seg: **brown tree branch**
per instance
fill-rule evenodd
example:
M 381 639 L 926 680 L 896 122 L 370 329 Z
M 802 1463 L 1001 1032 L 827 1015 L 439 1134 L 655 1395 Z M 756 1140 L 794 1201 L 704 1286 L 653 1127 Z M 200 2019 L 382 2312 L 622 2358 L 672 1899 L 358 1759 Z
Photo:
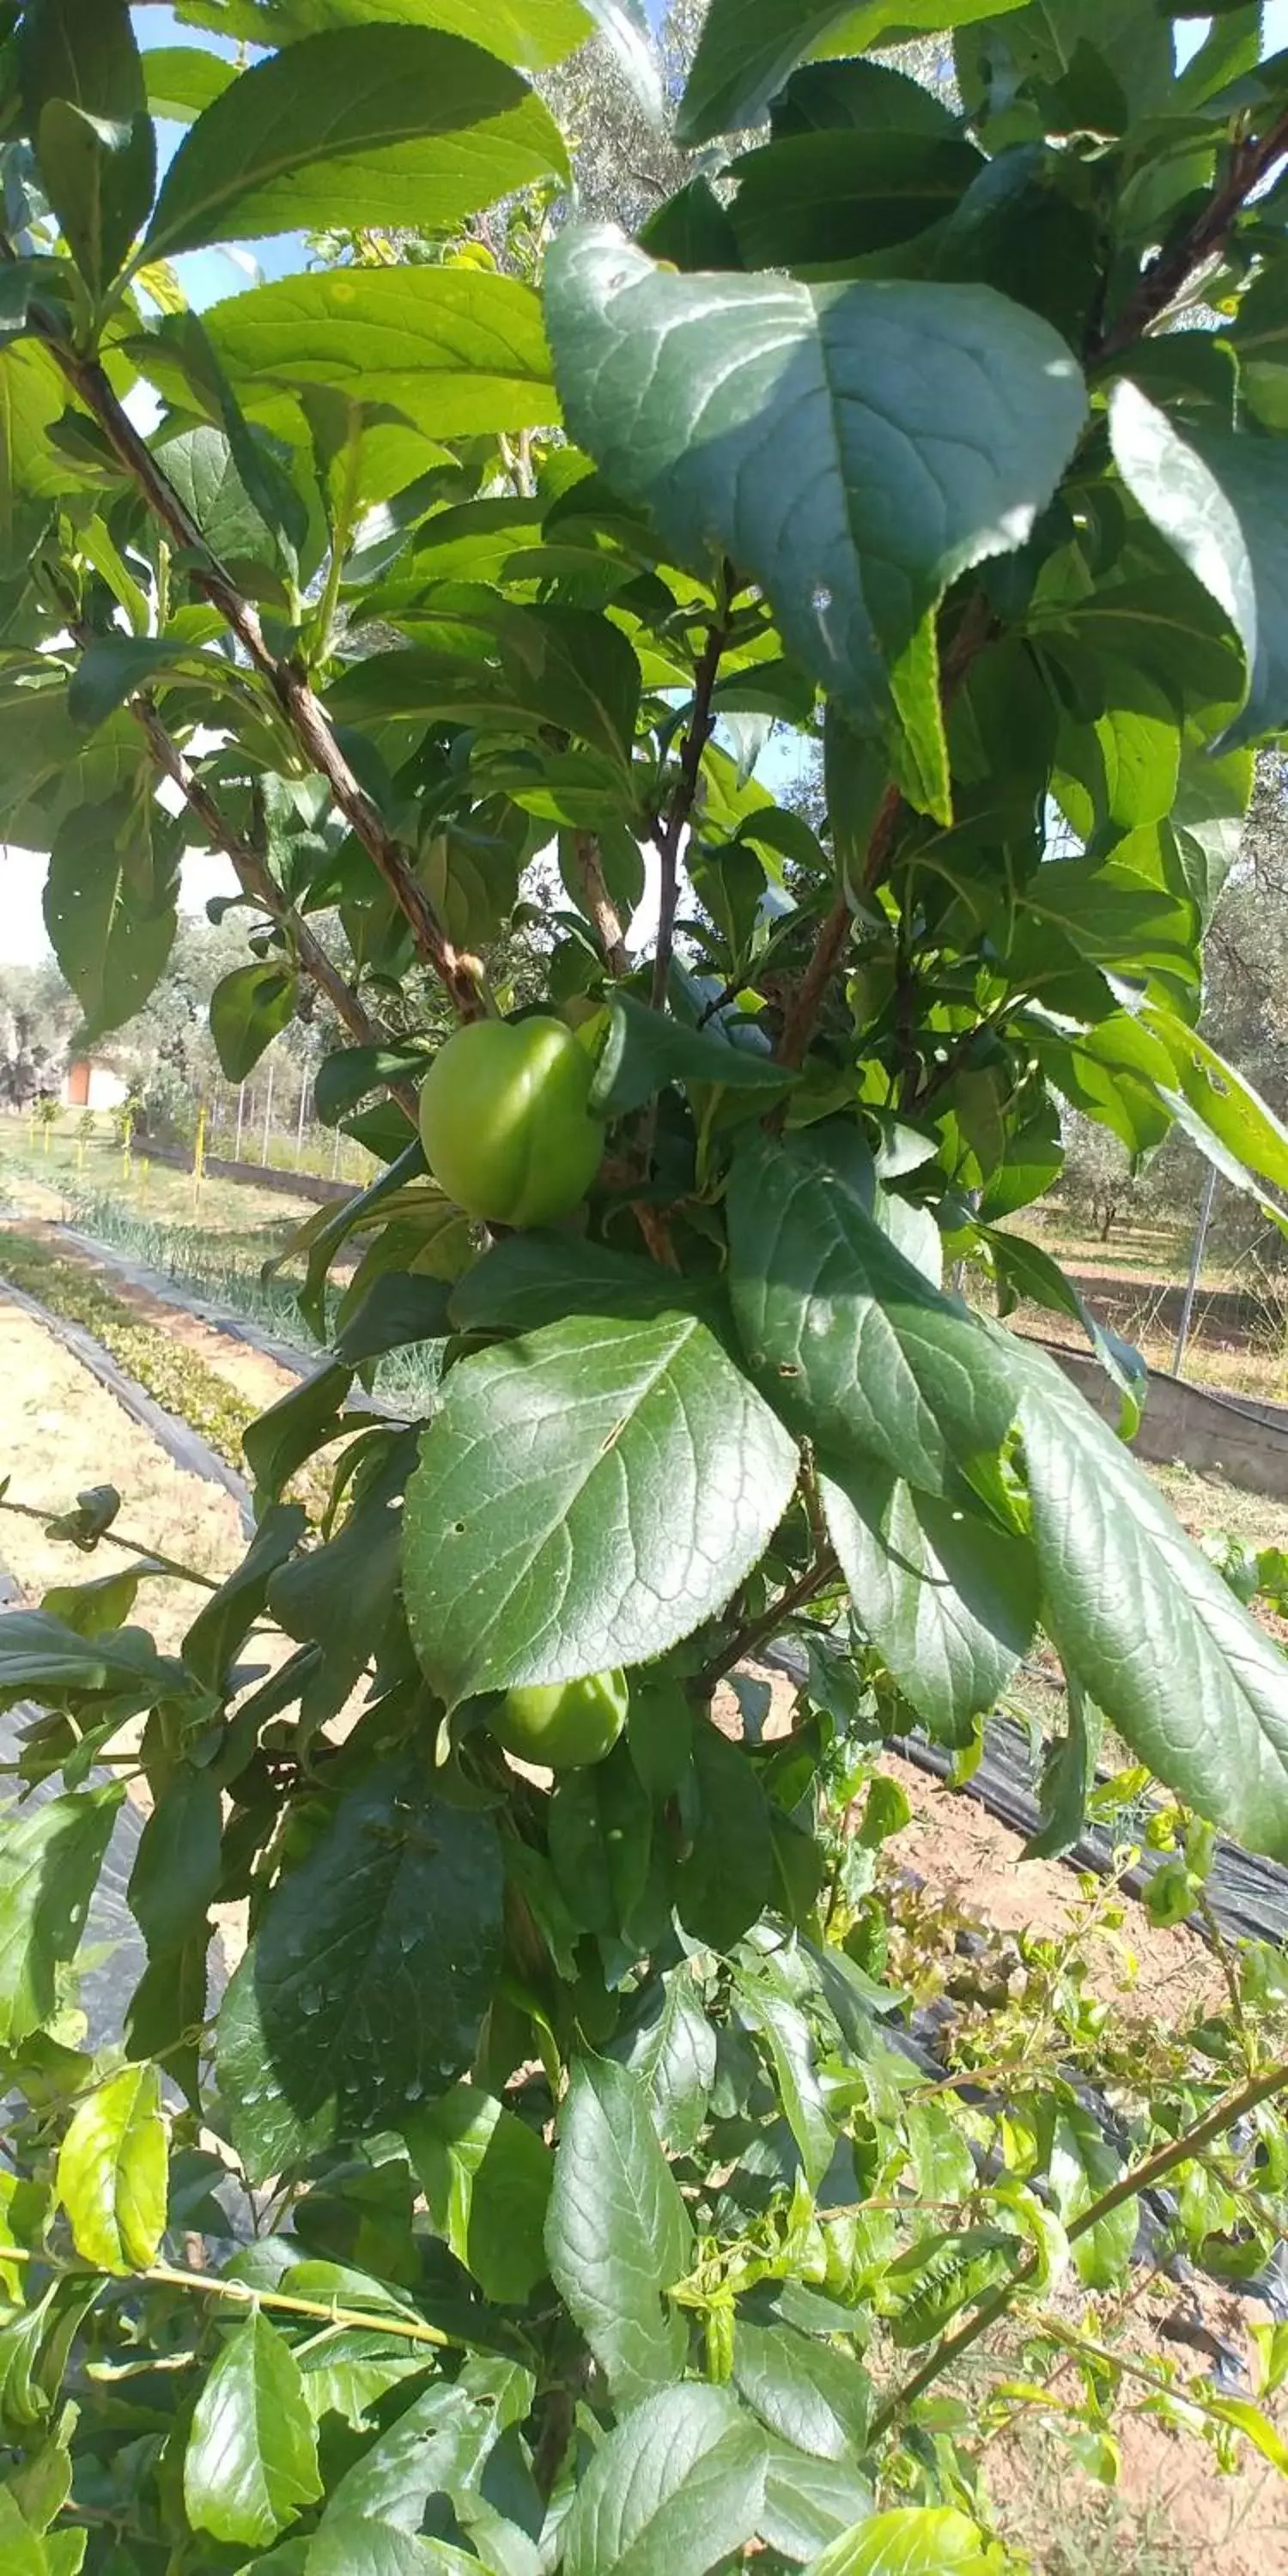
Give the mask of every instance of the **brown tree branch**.
M 573 834 L 573 850 L 588 915 L 597 937 L 606 964 L 613 977 L 624 977 L 629 970 L 629 960 L 620 916 L 610 895 L 604 875 L 598 839 L 594 833 L 584 831 Z
M 1235 224 L 1252 194 L 1288 149 L 1288 117 L 1282 116 L 1260 141 L 1247 141 L 1233 148 L 1227 177 L 1195 222 L 1172 249 L 1160 251 L 1143 272 L 1121 313 L 1089 352 L 1093 360 L 1103 360 L 1120 354 L 1149 331 L 1181 294 L 1190 278 L 1224 249 Z
M 311 768 L 325 778 L 337 807 L 358 837 L 411 927 L 419 956 L 437 972 L 460 1019 L 469 1020 L 485 1015 L 480 968 L 446 937 L 406 850 L 391 833 L 342 753 L 325 713 L 301 667 L 276 657 L 265 639 L 258 614 L 222 566 L 118 400 L 101 365 L 76 353 L 57 322 L 33 306 L 31 320 L 67 381 L 101 427 L 119 461 L 177 547 L 198 560 L 190 578 L 223 616 L 254 668 L 270 688 Z
M 654 838 L 661 862 L 661 890 L 658 933 L 654 959 L 651 1005 L 654 1010 L 664 1009 L 674 948 L 675 917 L 678 905 L 680 847 L 697 799 L 702 760 L 715 725 L 711 702 L 729 632 L 721 617 L 709 627 L 706 645 L 696 671 L 691 714 L 681 754 L 679 777 L 665 821 L 654 828 Z M 730 567 L 725 566 L 726 616 L 735 583 Z
M 718 1658 L 700 1675 L 698 1688 L 708 1694 L 727 1673 L 781 1633 L 790 1617 L 840 1580 L 840 1564 L 829 1547 L 819 1559 L 762 1614 L 739 1629 Z

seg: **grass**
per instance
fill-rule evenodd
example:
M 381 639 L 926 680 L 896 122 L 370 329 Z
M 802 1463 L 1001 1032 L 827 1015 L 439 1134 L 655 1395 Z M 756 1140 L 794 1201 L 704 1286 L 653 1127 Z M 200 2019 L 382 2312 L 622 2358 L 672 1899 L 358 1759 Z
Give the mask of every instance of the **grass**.
M 349 1138 L 324 1131 L 306 1131 L 302 1152 L 297 1152 L 297 1133 L 270 1132 L 266 1151 L 261 1121 L 244 1124 L 239 1153 L 235 1153 L 236 1139 L 235 1120 L 221 1120 L 207 1126 L 206 1153 L 218 1159 L 237 1160 L 283 1172 L 299 1171 L 313 1177 L 338 1178 L 358 1185 L 371 1177 L 372 1161 L 364 1149 Z M 113 1114 L 94 1113 L 94 1134 L 80 1134 L 85 1112 L 68 1109 L 49 1124 L 15 1112 L 0 1113 L 0 1128 L 20 1136 L 27 1151 L 40 1163 L 77 1169 L 103 1155 L 120 1165 L 123 1153 Z M 135 1164 L 149 1159 L 146 1138 L 135 1139 L 132 1156 Z M 191 1187 L 190 1176 L 178 1174 L 174 1177 Z

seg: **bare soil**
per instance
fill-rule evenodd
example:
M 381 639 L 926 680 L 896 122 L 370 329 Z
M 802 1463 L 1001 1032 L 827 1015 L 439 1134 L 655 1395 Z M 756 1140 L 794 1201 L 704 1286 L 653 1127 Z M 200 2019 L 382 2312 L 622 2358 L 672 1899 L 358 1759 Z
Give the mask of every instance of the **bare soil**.
M 239 1514 L 230 1494 L 172 1464 L 155 1442 L 48 1332 L 18 1310 L 0 1301 L 0 1473 L 9 1476 L 12 1499 L 51 1514 L 70 1510 L 79 1492 L 96 1484 L 113 1483 L 125 1498 L 120 1526 L 145 1547 L 155 1547 L 216 1581 L 225 1579 L 245 1552 Z M 0 1511 L 0 1561 L 33 1603 L 52 1585 L 92 1579 L 134 1560 L 107 1538 L 90 1557 L 45 1536 L 41 1523 Z M 141 1587 L 135 1617 L 152 1631 L 163 1651 L 174 1651 L 199 1606 L 199 1593 L 172 1581 L 148 1580 Z

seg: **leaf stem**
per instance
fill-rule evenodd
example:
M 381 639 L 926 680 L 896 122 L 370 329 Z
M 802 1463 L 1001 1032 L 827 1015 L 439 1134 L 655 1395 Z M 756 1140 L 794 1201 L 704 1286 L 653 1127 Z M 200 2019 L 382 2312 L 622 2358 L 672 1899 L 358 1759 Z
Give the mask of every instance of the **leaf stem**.
M 146 1561 L 145 1571 L 170 1577 L 214 1593 L 222 1587 L 218 1581 L 148 1545 L 118 1532 L 110 1526 L 93 1545 L 109 1544 Z M 59 1515 L 0 1496 L 0 1510 L 39 1523 L 45 1530 Z M 83 1549 L 82 1553 L 92 1553 L 92 1549 Z
M 467 2341 L 421 2319 L 348 2309 L 334 2302 L 311 2299 L 161 2263 L 127 2276 L 112 2274 L 93 2264 L 49 2264 L 61 2278 L 112 2280 L 122 2288 L 135 2285 L 175 2287 L 231 2301 L 253 2309 L 263 2309 L 318 2320 L 329 2328 L 379 2333 L 440 2349 L 468 2349 Z M 4 2263 L 33 2264 L 51 2260 L 44 2249 L 4 2247 Z
M 1114 2185 L 1071 2222 L 1066 2233 L 1072 2245 L 1126 2203 L 1153 2186 L 1215 2138 L 1226 2134 L 1242 2117 L 1275 2094 L 1288 2088 L 1288 2064 L 1280 2063 L 1250 2079 L 1180 2135 L 1127 2169 Z M 967 2322 L 943 2340 L 933 2354 L 877 2414 L 870 2429 L 873 2441 L 884 2435 L 915 2400 L 1007 2311 L 1020 2291 L 1036 2276 L 1039 2266 L 1037 2254 L 1030 2254 L 1002 2286 L 986 2299 Z

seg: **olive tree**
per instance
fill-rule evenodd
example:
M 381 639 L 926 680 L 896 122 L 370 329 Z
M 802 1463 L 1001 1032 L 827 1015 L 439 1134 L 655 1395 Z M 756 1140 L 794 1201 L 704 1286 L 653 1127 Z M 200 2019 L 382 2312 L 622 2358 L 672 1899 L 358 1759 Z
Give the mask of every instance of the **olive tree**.
M 475 214 L 566 180 L 566 140 L 533 84 L 597 25 L 657 107 L 648 29 L 626 0 L 179 0 L 180 21 L 242 42 L 244 67 L 185 46 L 140 55 L 125 0 L 6 0 L 0 452 L 0 789 L 5 837 L 48 852 L 47 925 L 92 1037 L 129 1020 L 166 969 L 183 848 L 226 854 L 264 954 L 220 985 L 212 1015 L 227 1071 L 246 1070 L 315 984 L 344 1029 L 317 1096 L 376 1157 L 371 1186 L 304 1229 L 302 1304 L 332 1353 L 246 1436 L 256 1524 L 244 1561 L 165 1656 L 130 1618 L 147 1554 L 0 1622 L 0 1689 L 26 1706 L 17 1801 L 0 1826 L 0 2055 L 15 2116 L 0 2191 L 0 2539 L 15 2570 L 611 2573 L 998 2569 L 967 2409 L 935 2382 L 1001 2314 L 1063 2357 L 1040 2297 L 1062 2269 L 1104 2289 L 1130 2264 L 1144 2188 L 1182 2178 L 1176 2241 L 1268 2242 L 1287 2157 L 1270 2105 L 1288 2078 L 1245 2006 L 1104 2135 L 1073 2080 L 1024 2068 L 991 2118 L 917 2073 L 881 1965 L 872 1857 L 898 1802 L 872 1794 L 857 1839 L 843 1821 L 882 1736 L 917 1723 L 964 1761 L 1040 1627 L 1065 1664 L 1070 1730 L 1051 1751 L 1041 1849 L 1073 1846 L 1107 1718 L 1180 1804 L 1174 1887 L 1189 1904 L 1216 1827 L 1288 1857 L 1288 1672 L 1278 1648 L 1184 1535 L 1115 1432 L 1005 1317 L 1019 1298 L 1082 1314 L 1059 1268 L 1007 1223 L 1059 1178 L 1066 1104 L 1144 1154 L 1176 1125 L 1255 1197 L 1288 1182 L 1288 1133 L 1198 1034 L 1204 928 L 1241 829 L 1256 745 L 1288 725 L 1288 274 L 1273 188 L 1288 141 L 1285 64 L 1261 61 L 1256 7 L 1223 7 L 1183 73 L 1156 1 L 712 0 L 674 126 L 688 176 L 634 239 L 563 210 L 532 283 L 461 247 L 432 262 L 309 271 L 193 314 L 171 264 L 200 246 L 294 231 L 460 235 Z M 94 2050 L 69 1984 L 98 1875 L 132 1786 L 147 1808 L 128 1887 L 140 1967 L 124 2028 Z M 498 988 L 526 868 L 558 860 L 536 1000 Z M 819 829 L 756 776 L 757 723 L 822 746 Z M 442 1355 L 428 1422 L 368 1408 L 382 1356 L 427 1341 Z M 870 53 L 955 21 L 953 105 Z M 802 1672 L 788 1731 L 765 1738 L 749 1658 L 794 1639 Z M 1254 2406 L 1188 2380 L 1183 2420 L 1274 2444 Z M 1116 2362 L 1091 2344 L 1070 2423 L 1101 2448 Z M 119 1505 L 100 1487 L 58 1529 L 92 1557 Z M 1130 1431 L 1140 1391 L 1128 1357 L 1099 1338 Z M 152 117 L 190 124 L 159 188 Z M 987 1313 L 944 1285 L 962 1263 L 995 1283 Z M 211 1908 L 244 1954 L 222 1984 Z M 636 940 L 650 850 L 656 928 Z

